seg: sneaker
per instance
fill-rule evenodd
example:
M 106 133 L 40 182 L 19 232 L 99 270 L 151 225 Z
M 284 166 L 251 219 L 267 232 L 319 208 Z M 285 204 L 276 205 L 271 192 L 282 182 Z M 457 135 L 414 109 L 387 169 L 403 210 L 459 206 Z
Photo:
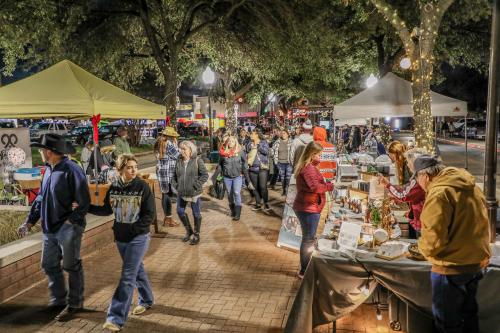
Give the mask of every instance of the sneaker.
M 132 312 L 133 315 L 140 315 L 146 312 L 152 306 L 143 305 L 139 305 L 135 307 Z
M 265 204 L 264 207 L 265 212 L 266 211 L 270 211 L 271 209 L 268 204 Z
M 102 327 L 103 329 L 108 330 L 114 332 L 119 332 L 121 329 L 122 328 L 112 322 L 108 322 L 108 321 L 104 323 Z
M 83 308 L 73 307 L 69 306 L 66 306 L 55 318 L 56 321 L 65 321 L 69 319 L 75 314 L 81 310 Z
M 261 206 L 260 205 L 256 205 L 250 210 L 255 211 L 257 211 L 261 210 Z

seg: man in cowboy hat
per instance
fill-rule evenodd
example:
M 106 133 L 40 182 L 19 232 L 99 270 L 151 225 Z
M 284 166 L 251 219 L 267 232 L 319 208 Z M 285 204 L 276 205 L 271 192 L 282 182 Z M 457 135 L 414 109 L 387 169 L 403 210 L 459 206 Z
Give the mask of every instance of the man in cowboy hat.
M 41 148 L 41 152 L 46 163 L 46 167 L 39 193 L 24 224 L 17 230 L 22 237 L 41 219 L 43 238 L 42 267 L 48 277 L 50 294 L 50 306 L 56 310 L 59 306 L 63 311 L 55 318 L 59 320 L 73 314 L 83 307 L 84 275 L 80 255 L 81 238 L 86 224 L 85 216 L 89 208 L 90 200 L 89 191 L 85 175 L 80 167 L 64 155 L 74 153 L 75 149 L 58 134 L 46 134 L 41 137 L 39 142 L 32 143 L 31 147 Z M 69 274 L 69 292 L 64 279 L 63 270 Z M 73 209 L 73 205 L 78 207 Z

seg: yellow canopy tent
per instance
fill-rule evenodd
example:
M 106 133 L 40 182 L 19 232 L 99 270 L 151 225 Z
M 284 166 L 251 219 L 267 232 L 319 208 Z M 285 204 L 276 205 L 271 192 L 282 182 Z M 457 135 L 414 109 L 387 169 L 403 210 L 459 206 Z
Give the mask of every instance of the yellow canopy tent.
M 0 118 L 47 118 L 54 117 L 77 118 L 89 118 L 100 113 L 102 119 L 165 119 L 166 115 L 165 107 L 133 95 L 91 74 L 68 60 L 63 60 L 53 66 L 22 80 L 13 83 L 0 88 Z

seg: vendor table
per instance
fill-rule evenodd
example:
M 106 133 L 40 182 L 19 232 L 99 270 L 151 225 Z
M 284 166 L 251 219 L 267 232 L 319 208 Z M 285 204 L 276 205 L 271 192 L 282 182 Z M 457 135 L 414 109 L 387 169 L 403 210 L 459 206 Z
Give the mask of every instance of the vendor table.
M 422 332 L 430 332 L 429 327 L 432 323 L 430 274 L 431 264 L 425 261 L 415 261 L 402 257 L 391 262 L 373 257 L 365 259 L 351 259 L 343 257 L 338 253 L 322 251 L 314 253 L 292 307 L 285 329 L 287 333 L 303 333 L 312 332 L 314 327 L 332 322 L 352 311 L 368 299 L 379 284 L 391 291 L 407 305 L 409 309 L 426 315 L 420 315 L 417 323 L 407 323 L 410 328 L 402 327 L 407 333 Z M 493 257 L 484 277 L 480 282 L 477 298 L 479 303 L 479 311 L 481 332 L 490 333 L 500 332 L 500 257 Z M 369 293 L 362 293 L 363 285 L 368 287 Z

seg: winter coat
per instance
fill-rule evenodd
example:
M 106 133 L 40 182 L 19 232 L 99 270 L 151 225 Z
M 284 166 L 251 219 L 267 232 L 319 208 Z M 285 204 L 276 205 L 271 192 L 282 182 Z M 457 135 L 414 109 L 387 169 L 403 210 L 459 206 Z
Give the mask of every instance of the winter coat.
M 223 177 L 230 178 L 235 178 L 243 175 L 248 180 L 248 167 L 247 162 L 246 155 L 244 151 L 240 151 L 240 152 L 232 156 L 225 156 L 227 157 L 221 155 L 218 167 L 216 171 L 217 176 L 220 172 Z
M 486 202 L 483 192 L 476 186 L 474 177 L 465 170 L 451 167 L 447 167 L 434 177 L 428 187 L 424 206 L 420 217 L 422 222 L 421 237 L 418 242 L 419 250 L 432 265 L 432 272 L 446 275 L 474 273 L 487 266 L 491 256 L 489 220 L 487 215 Z
M 272 148 L 273 152 L 273 159 L 276 166 L 279 162 L 279 150 L 280 144 L 283 140 L 281 139 L 277 139 Z M 288 160 L 290 157 L 290 153 L 292 142 L 291 138 L 290 140 L 289 138 L 287 141 L 287 152 Z M 290 159 L 289 162 L 290 164 Z
M 323 177 L 327 179 L 332 179 L 335 177 L 336 167 L 335 156 L 335 152 L 334 145 L 327 141 L 327 133 L 325 129 L 321 127 L 315 127 L 313 131 L 313 137 L 314 141 L 320 144 L 323 148 L 320 159 L 319 170 Z
M 394 198 L 401 202 L 405 202 L 410 204 L 410 210 L 409 215 L 410 219 L 410 223 L 416 231 L 421 231 L 421 225 L 420 216 L 424 205 L 425 199 L 425 191 L 420 187 L 415 179 L 412 179 L 409 183 L 402 187 L 396 186 L 389 184 L 386 187 L 390 195 Z
M 121 137 L 118 137 L 114 140 L 115 150 L 113 153 L 114 157 L 116 158 L 122 154 L 130 154 L 131 152 L 130 146 L 127 140 Z
M 252 164 L 253 165 L 249 165 L 249 171 L 252 172 L 258 172 L 262 169 L 261 166 L 263 164 L 268 166 L 269 169 L 269 153 L 270 151 L 268 143 L 266 140 L 261 140 L 258 145 L 257 148 L 257 155 Z M 247 159 L 248 161 L 248 156 L 252 148 L 253 143 L 251 142 L 246 146 Z
M 183 158 L 179 158 L 176 163 L 175 168 L 174 176 L 172 180 L 171 186 L 178 196 L 185 198 L 191 198 L 202 194 L 203 185 L 208 179 L 208 173 L 206 168 L 202 159 L 194 156 L 185 165 Z
M 309 133 L 303 133 L 305 134 L 301 134 L 293 140 L 290 151 L 290 160 L 293 164 L 294 171 L 306 146 L 308 144 L 313 141 L 313 136 Z
M 317 168 L 310 163 L 303 168 L 296 179 L 297 194 L 293 206 L 294 211 L 298 212 L 321 213 L 322 210 L 326 203 L 326 197 L 325 192 L 333 190 L 333 184 L 325 182 L 323 177 Z

